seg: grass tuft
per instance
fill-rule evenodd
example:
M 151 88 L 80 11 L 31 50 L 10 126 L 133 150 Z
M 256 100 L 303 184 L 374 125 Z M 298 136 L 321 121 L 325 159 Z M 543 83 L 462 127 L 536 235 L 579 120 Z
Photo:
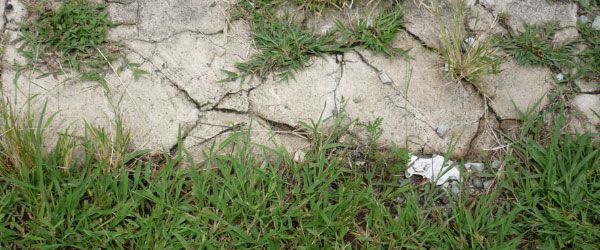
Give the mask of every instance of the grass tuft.
M 542 25 L 525 25 L 523 33 L 511 31 L 508 36 L 500 37 L 496 42 L 496 46 L 501 48 L 515 58 L 518 63 L 524 65 L 540 65 L 549 66 L 557 68 L 564 68 L 570 66 L 573 47 L 569 45 L 561 46 L 556 46 L 551 42 L 559 27 L 557 22 L 552 22 Z
M 264 77 L 268 74 L 274 72 L 277 78 L 280 80 L 286 81 L 293 77 L 294 73 L 303 68 L 309 63 L 311 56 L 320 56 L 326 54 L 336 54 L 345 52 L 347 50 L 341 44 L 337 42 L 333 34 L 320 35 L 314 34 L 303 29 L 300 24 L 294 23 L 292 20 L 286 21 L 265 17 L 255 17 L 253 24 L 254 41 L 257 48 L 260 52 L 252 57 L 249 61 L 235 64 L 238 72 L 225 71 L 228 77 L 223 81 L 231 81 L 239 78 L 243 79 L 249 76 L 255 75 L 259 77 Z
M 513 198 L 518 200 L 517 205 L 524 211 L 519 217 L 520 226 L 531 240 L 527 244 L 535 245 L 545 249 L 568 248 L 595 248 L 600 237 L 600 168 L 600 149 L 594 144 L 594 134 L 572 134 L 566 131 L 567 120 L 562 107 L 550 120 L 524 113 L 524 123 L 519 137 L 514 141 L 515 151 L 509 159 L 508 178 L 504 186 Z
M 449 24 L 442 20 L 441 8 L 438 4 L 433 10 L 435 18 L 436 17 L 440 32 L 440 52 L 446 63 L 446 70 L 451 78 L 458 81 L 465 81 L 471 83 L 482 94 L 487 95 L 487 92 L 479 82 L 484 76 L 498 73 L 501 62 L 491 41 L 472 38 L 472 42 L 468 40 L 464 30 L 465 10 L 465 4 L 463 0 L 455 0 L 450 2 L 451 20 Z
M 103 82 L 105 73 L 108 69 L 108 63 L 113 62 L 123 57 L 121 46 L 107 39 L 107 32 L 113 25 L 106 8 L 105 4 L 92 3 L 88 0 L 65 0 L 57 9 L 49 9 L 42 2 L 30 7 L 33 18 L 21 26 L 21 33 L 17 41 L 23 41 L 18 51 L 28 60 L 27 67 L 41 72 L 42 76 L 57 75 L 74 72 L 80 73 L 81 80 L 86 80 Z
M 357 46 L 370 50 L 376 53 L 383 53 L 392 56 L 396 56 L 400 55 L 409 58 L 407 50 L 399 48 L 393 48 L 391 44 L 401 28 L 403 24 L 404 10 L 401 5 L 396 5 L 393 9 L 384 11 L 375 17 L 371 17 L 359 20 L 355 27 L 349 27 L 338 21 L 337 26 L 340 31 L 346 36 L 344 40 L 347 40 L 350 47 Z
M 393 48 L 391 44 L 402 25 L 404 14 L 402 7 L 398 5 L 392 9 L 384 12 L 372 19 L 359 20 L 356 27 L 348 27 L 338 22 L 338 29 L 323 35 L 317 34 L 289 16 L 277 14 L 277 9 L 281 7 L 282 1 L 251 0 L 244 0 L 237 3 L 230 12 L 231 19 L 245 19 L 250 22 L 255 44 L 259 52 L 247 61 L 235 65 L 236 71 L 223 70 L 227 77 L 221 81 L 232 81 L 254 76 L 264 77 L 273 72 L 279 80 L 286 81 L 293 77 L 294 73 L 306 67 L 311 57 L 332 54 L 341 54 L 355 47 L 360 47 L 391 56 L 398 55 L 408 57 L 408 50 Z M 301 1 L 304 5 L 312 6 L 333 4 L 343 2 L 325 1 Z
M 580 39 L 579 43 L 583 45 L 584 49 L 576 55 L 579 60 L 576 69 L 576 77 L 594 81 L 600 81 L 600 30 L 596 30 L 592 28 L 590 23 L 584 23 L 578 22 L 577 27 L 580 34 Z

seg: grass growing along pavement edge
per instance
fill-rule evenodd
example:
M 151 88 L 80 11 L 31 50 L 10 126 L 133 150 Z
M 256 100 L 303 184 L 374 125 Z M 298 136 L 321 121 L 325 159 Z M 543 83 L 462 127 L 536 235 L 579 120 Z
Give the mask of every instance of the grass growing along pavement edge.
M 388 10 L 384 10 L 377 16 L 360 20 L 355 24 L 345 25 L 338 21 L 337 28 L 325 34 L 317 34 L 305 26 L 288 13 L 283 15 L 276 13 L 283 1 L 249 0 L 242 0 L 235 5 L 230 12 L 231 19 L 246 19 L 250 24 L 258 53 L 245 62 L 235 63 L 236 71 L 223 70 L 227 77 L 221 81 L 231 81 L 255 76 L 264 77 L 270 73 L 274 73 L 277 79 L 286 81 L 293 77 L 294 73 L 304 68 L 309 62 L 310 56 L 321 56 L 329 54 L 342 54 L 355 47 L 360 47 L 391 56 L 403 56 L 408 59 L 407 50 L 392 47 L 391 43 L 403 24 L 404 11 L 400 4 Z M 315 4 L 335 4 L 343 1 L 304 1 L 297 4 L 313 6 Z
M 78 73 L 81 80 L 104 82 L 104 75 L 109 69 L 109 64 L 121 60 L 122 65 L 120 69 L 131 69 L 137 79 L 146 73 L 138 67 L 141 65 L 128 62 L 126 57 L 122 55 L 122 46 L 109 40 L 107 36 L 108 29 L 113 26 L 105 4 L 92 3 L 88 0 L 65 0 L 54 10 L 43 1 L 30 3 L 28 7 L 32 17 L 21 25 L 20 34 L 16 41 L 21 43 L 18 51 L 27 59 L 27 65 L 20 66 L 39 71 L 42 76 L 57 75 L 68 73 Z
M 556 44 L 553 42 L 554 36 L 559 29 L 558 22 L 549 22 L 549 23 L 534 25 L 525 25 L 523 32 L 512 31 L 507 35 L 496 38 L 496 46 L 511 55 L 519 64 L 526 65 L 540 65 L 549 67 L 556 71 L 564 73 L 568 80 L 582 79 L 594 81 L 600 80 L 600 31 L 593 29 L 590 23 L 577 22 L 577 28 L 580 36 L 577 40 L 569 42 L 565 44 Z
M 313 133 L 313 144 L 303 162 L 296 162 L 282 149 L 263 148 L 270 161 L 256 155 L 247 131 L 241 131 L 208 150 L 206 162 L 187 168 L 180 167 L 185 158 L 181 140 L 175 156 L 165 154 L 162 161 L 151 161 L 144 151 L 129 152 L 125 141 L 89 125 L 82 141 L 64 135 L 51 150 L 44 149 L 45 129 L 52 121 L 52 115 L 18 117 L 9 105 L 3 102 L 0 144 L 0 225 L 0 246 L 11 248 L 199 248 L 205 247 L 246 248 L 352 247 L 489 249 L 517 248 L 526 246 L 548 248 L 594 247 L 600 238 L 600 176 L 599 171 L 600 149 L 591 142 L 592 134 L 570 135 L 563 132 L 564 119 L 557 119 L 547 131 L 540 124 L 549 122 L 538 117 L 528 118 L 519 138 L 514 138 L 514 147 L 504 163 L 504 170 L 497 174 L 497 188 L 476 195 L 464 192 L 454 196 L 428 183 L 413 182 L 404 178 L 406 156 L 390 156 L 381 162 L 367 158 L 364 165 L 354 164 L 355 147 L 339 141 L 349 125 L 341 115 L 336 118 L 333 129 L 322 130 L 323 122 L 307 124 L 307 130 Z M 236 151 L 220 151 L 235 144 Z M 74 157 L 78 148 L 83 150 L 80 158 Z M 117 157 L 114 152 L 127 152 Z M 118 131 L 126 127 L 116 124 Z

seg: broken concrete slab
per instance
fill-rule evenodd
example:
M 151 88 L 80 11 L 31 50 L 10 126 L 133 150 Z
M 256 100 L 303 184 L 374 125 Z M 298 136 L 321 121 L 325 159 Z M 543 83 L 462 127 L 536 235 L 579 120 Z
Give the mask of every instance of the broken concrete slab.
M 2 29 L 14 30 L 19 29 L 19 25 L 26 20 L 29 14 L 25 5 L 21 1 L 15 0 L 4 0 L 0 3 L 3 10 Z
M 572 101 L 572 105 L 578 112 L 583 121 L 588 124 L 592 127 L 600 127 L 600 95 L 596 94 L 580 94 L 575 96 Z
M 409 1 L 405 4 L 406 13 L 405 20 L 407 20 L 405 27 L 407 31 L 419 38 L 428 48 L 440 49 L 440 25 L 432 12 L 433 7 L 431 3 L 428 4 L 424 2 Z M 444 1 L 439 3 L 445 5 L 440 7 L 440 20 L 446 24 L 452 24 L 452 18 L 448 4 Z
M 453 155 L 460 156 L 466 154 L 469 148 L 469 142 L 477 132 L 478 122 L 483 113 L 483 103 L 476 92 L 469 86 L 465 86 L 446 80 L 442 70 L 443 63 L 440 57 L 424 48 L 419 46 L 417 42 L 407 34 L 402 34 L 394 46 L 414 46 L 410 54 L 416 59 L 408 61 L 398 58 L 391 58 L 373 55 L 368 52 L 348 53 L 344 56 L 344 72 L 337 91 L 337 97 L 349 100 L 346 106 L 347 112 L 350 118 L 365 121 L 372 121 L 379 117 L 383 118 L 382 128 L 383 132 L 382 139 L 384 143 L 389 144 L 393 142 L 401 146 L 405 146 L 414 152 L 421 151 L 425 153 L 444 152 L 453 140 L 458 140 Z M 380 71 L 387 72 L 394 81 L 394 85 L 383 85 L 377 76 Z M 448 126 L 449 130 L 443 138 L 437 134 L 436 129 L 443 125 Z
M 580 92 L 588 93 L 599 92 L 600 92 L 600 81 L 596 80 L 590 80 L 578 79 L 574 81 L 577 87 L 579 88 Z
M 401 58 L 376 55 L 361 50 L 339 55 L 312 58 L 310 65 L 295 74 L 296 80 L 281 82 L 272 77 L 221 83 L 225 75 L 221 70 L 235 70 L 235 63 L 245 61 L 256 52 L 249 25 L 244 20 L 229 22 L 225 11 L 234 1 L 209 1 L 175 0 L 165 1 L 113 0 L 107 2 L 109 12 L 117 26 L 108 31 L 110 39 L 122 42 L 132 62 L 140 63 L 150 74 L 136 82 L 128 71 L 118 77 L 110 71 L 107 78 L 113 97 L 106 99 L 106 92 L 93 83 L 77 82 L 61 83 L 64 77 L 39 79 L 27 74 L 20 80 L 31 84 L 32 94 L 38 94 L 41 99 L 48 98 L 50 110 L 61 110 L 58 117 L 62 124 L 74 124 L 85 119 L 101 126 L 109 126 L 114 119 L 114 102 L 122 97 L 119 111 L 134 134 L 134 146 L 144 146 L 158 151 L 176 145 L 179 126 L 183 131 L 187 151 L 201 158 L 201 151 L 213 142 L 220 142 L 235 129 L 246 128 L 249 123 L 258 131 L 251 132 L 251 137 L 257 142 L 269 145 L 285 145 L 290 153 L 308 145 L 308 141 L 295 135 L 294 129 L 300 127 L 300 123 L 336 115 L 346 100 L 346 112 L 352 118 L 367 122 L 383 117 L 381 142 L 388 145 L 392 143 L 407 147 L 412 151 L 431 154 L 445 152 L 456 139 L 455 157 L 496 147 L 494 137 L 486 136 L 486 131 L 493 131 L 501 124 L 486 111 L 483 99 L 471 86 L 458 84 L 446 78 L 443 71 L 444 63 L 434 50 L 439 47 L 438 22 L 425 8 L 407 8 L 407 29 L 412 33 L 401 32 L 393 46 L 408 49 L 415 60 L 407 61 Z M 550 91 L 552 74 L 547 69 L 516 66 L 510 59 L 503 73 L 486 78 L 485 84 L 493 90 L 491 106 L 497 111 L 500 119 L 515 119 L 512 100 L 520 107 L 530 106 L 527 102 Z M 502 28 L 494 25 L 497 16 L 473 1 L 468 1 L 466 28 L 474 33 L 474 38 L 504 32 Z M 325 16 L 303 16 L 304 24 L 325 33 L 335 24 Z M 12 45 L 3 60 L 9 65 L 15 60 L 23 62 Z M 492 9 L 519 3 L 509 0 L 488 1 L 487 7 Z M 6 67 L 8 73 L 1 75 L 5 84 L 15 75 L 14 68 Z M 449 8 L 443 8 L 442 20 L 450 21 Z M 370 6 L 364 10 L 375 13 L 380 9 Z M 6 92 L 14 92 L 16 88 L 5 85 Z M 356 22 L 357 14 L 345 22 Z M 346 16 L 346 11 L 332 14 Z M 22 100 L 22 93 L 15 102 Z
M 158 41 L 166 39 L 176 34 L 183 32 L 190 32 L 198 34 L 209 35 L 222 33 L 226 27 L 227 21 L 226 8 L 230 5 L 225 1 L 208 1 L 186 0 L 171 0 L 167 1 L 161 0 L 145 0 L 143 1 L 137 1 L 139 5 L 138 16 L 138 24 L 140 35 L 140 39 Z
M 202 113 L 201 117 L 198 121 L 196 126 L 187 136 L 184 141 L 184 146 L 194 159 L 199 160 L 205 159 L 205 153 L 210 152 L 213 143 L 217 146 L 218 152 L 223 153 L 223 150 L 235 150 L 231 147 L 219 148 L 226 139 L 236 132 L 244 131 L 248 132 L 249 138 L 254 145 L 263 145 L 272 148 L 284 147 L 289 154 L 293 153 L 300 149 L 308 147 L 310 145 L 306 139 L 292 131 L 282 130 L 270 127 L 267 123 L 259 118 L 251 115 L 218 111 L 208 111 Z M 252 149 L 259 154 L 261 152 L 261 148 L 258 146 Z
M 252 90 L 249 95 L 250 105 L 251 112 L 265 119 L 290 126 L 295 127 L 299 126 L 299 122 L 306 122 L 310 120 L 318 120 L 323 113 L 323 119 L 333 116 L 338 106 L 335 97 L 335 92 L 341 77 L 342 71 L 334 56 L 326 56 L 322 58 L 313 58 L 310 66 L 295 74 L 294 79 L 287 82 L 283 82 L 277 79 L 267 79 L 265 83 Z
M 249 111 L 250 104 L 247 91 L 241 91 L 236 93 L 230 93 L 223 97 L 220 101 L 215 107 L 215 109 L 220 110 L 226 110 L 236 112 L 245 113 Z
M 488 10 L 483 7 L 479 5 L 475 5 L 467 11 L 466 23 L 466 27 L 477 35 L 479 39 L 484 39 L 494 35 L 504 34 L 507 31 L 498 23 L 498 18 L 493 15 Z
M 179 33 L 159 42 L 136 40 L 125 40 L 127 47 L 134 51 L 157 68 L 160 72 L 175 85 L 189 94 L 194 101 L 205 110 L 213 107 L 228 93 L 236 92 L 253 87 L 256 81 L 245 81 L 219 82 L 226 77 L 222 70 L 234 70 L 234 63 L 246 60 L 252 51 L 251 44 L 248 32 L 248 27 L 238 21 L 236 25 L 232 25 L 236 37 L 226 37 L 222 35 L 208 35 L 187 31 Z
M 38 74 L 27 70 L 20 73 L 18 78 L 13 62 L 23 62 L 23 58 L 18 53 L 15 47 L 9 47 L 3 59 L 2 79 L 4 96 L 8 98 L 13 106 L 21 112 L 25 112 L 28 101 L 32 97 L 33 112 L 41 112 L 43 104 L 47 106 L 46 116 L 57 112 L 56 121 L 50 129 L 50 136 L 62 133 L 67 129 L 74 135 L 79 136 L 83 135 L 84 122 L 88 122 L 96 126 L 111 128 L 117 114 L 121 115 L 124 125 L 132 131 L 134 148 L 147 148 L 159 152 L 177 142 L 177 133 L 180 126 L 186 127 L 197 120 L 198 111 L 193 104 L 189 102 L 179 90 L 172 86 L 148 64 L 142 64 L 140 68 L 151 73 L 137 81 L 129 70 L 118 76 L 113 72 L 109 72 L 106 78 L 108 90 L 96 82 L 86 82 L 78 81 L 76 75 L 65 75 L 54 77 L 38 78 Z M 134 62 L 141 58 L 130 57 Z
M 507 58 L 501 66 L 501 72 L 496 75 L 492 75 L 483 77 L 481 83 L 490 95 L 491 101 L 490 105 L 499 117 L 501 119 L 520 119 L 517 110 L 526 111 L 540 101 L 537 110 L 543 108 L 548 102 L 547 94 L 553 89 L 553 74 L 548 68 L 537 66 L 524 66 L 518 65 L 512 58 Z
M 138 1 L 133 1 L 126 3 L 116 2 L 112 2 L 108 4 L 108 12 L 112 20 L 113 24 L 118 26 L 121 25 L 137 25 L 139 18 L 139 13 L 140 7 Z
M 578 8 L 576 3 L 555 2 L 551 3 L 545 0 L 502 0 L 500 1 L 486 1 L 489 2 L 496 2 L 488 7 L 497 15 L 503 13 L 508 16 L 506 23 L 513 31 L 523 32 L 525 24 L 541 24 L 553 21 L 557 21 L 560 28 L 572 27 L 576 26 Z

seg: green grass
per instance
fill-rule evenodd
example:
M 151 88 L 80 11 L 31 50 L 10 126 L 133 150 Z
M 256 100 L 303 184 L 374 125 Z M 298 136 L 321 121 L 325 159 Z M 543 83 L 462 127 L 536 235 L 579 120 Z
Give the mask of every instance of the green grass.
M 440 47 L 439 52 L 446 63 L 448 75 L 453 79 L 457 81 L 465 81 L 473 85 L 482 95 L 487 95 L 487 92 L 481 84 L 481 79 L 485 76 L 498 73 L 501 62 L 492 44 L 491 40 L 483 40 L 472 37 L 473 43 L 466 43 L 467 36 L 464 29 L 465 17 L 465 4 L 463 0 L 455 0 L 450 3 L 451 20 L 448 24 L 442 17 L 442 11 L 439 5 L 435 6 L 433 11 L 440 30 Z
M 384 11 L 372 19 L 361 19 L 352 27 L 344 25 L 338 22 L 337 29 L 322 35 L 310 30 L 288 13 L 283 15 L 277 13 L 277 9 L 281 7 L 284 1 L 244 0 L 237 3 L 229 12 L 232 19 L 245 19 L 250 23 L 254 39 L 254 43 L 259 52 L 245 62 L 235 63 L 236 71 L 223 70 L 227 77 L 221 81 L 232 81 L 255 76 L 263 78 L 272 73 L 280 80 L 286 81 L 294 77 L 294 73 L 306 67 L 312 57 L 336 54 L 341 54 L 355 47 L 360 47 L 391 56 L 403 56 L 408 57 L 407 50 L 392 47 L 391 43 L 401 27 L 404 14 L 402 7 L 398 5 L 392 9 Z M 303 1 L 299 4 L 310 6 L 335 4 L 340 2 L 328 1 Z
M 382 160 L 368 160 L 362 165 L 356 164 L 357 153 L 369 151 L 339 141 L 353 122 L 347 122 L 342 113 L 333 122 L 334 128 L 324 130 L 325 120 L 303 125 L 312 135 L 313 142 L 303 162 L 294 162 L 284 150 L 262 147 L 269 160 L 257 157 L 247 131 L 241 130 L 208 151 L 206 162 L 186 168 L 180 167 L 186 157 L 180 139 L 176 155 L 164 155 L 160 161 L 152 161 L 145 151 L 128 152 L 129 136 L 120 122 L 114 123 L 115 135 L 88 124 L 83 140 L 63 135 L 54 148 L 44 149 L 47 128 L 54 116 L 34 115 L 29 111 L 18 117 L 10 106 L 1 102 L 0 163 L 0 246 L 11 248 L 336 248 L 402 248 L 504 249 L 528 246 L 543 248 L 593 247 L 600 238 L 600 181 L 597 166 L 600 160 L 599 148 L 593 146 L 591 134 L 571 136 L 564 133 L 564 120 L 559 119 L 548 127 L 540 117 L 527 119 L 520 137 L 514 139 L 514 151 L 508 156 L 505 169 L 498 174 L 498 188 L 482 194 L 462 193 L 455 197 L 430 184 L 413 184 L 404 177 L 407 151 L 398 150 L 390 155 L 381 154 Z M 364 123 L 370 135 L 376 138 L 380 132 L 377 121 Z M 448 200 L 447 206 L 440 202 L 445 195 Z M 237 149 L 233 152 L 226 150 L 233 145 Z
M 274 73 L 278 79 L 286 81 L 293 77 L 295 72 L 299 71 L 309 63 L 311 56 L 320 56 L 326 54 L 337 54 L 342 53 L 346 50 L 341 44 L 337 42 L 333 34 L 317 35 L 304 30 L 301 25 L 290 21 L 279 20 L 270 18 L 256 17 L 253 23 L 254 42 L 259 53 L 246 62 L 237 63 L 236 66 L 238 72 L 226 71 L 227 75 L 226 81 L 234 80 L 240 78 L 244 78 L 255 75 L 259 77 L 264 77 L 270 73 Z
M 591 28 L 591 24 L 578 22 L 577 26 L 580 36 L 578 40 L 565 44 L 553 44 L 553 38 L 559 28 L 557 21 L 539 25 L 526 25 L 524 31 L 520 33 L 516 32 L 511 32 L 507 35 L 496 39 L 496 46 L 502 49 L 516 59 L 519 64 L 524 65 L 540 65 L 550 67 L 554 70 L 563 72 L 567 77 L 566 81 L 577 79 L 582 79 L 596 81 L 600 80 L 600 37 L 600 32 Z M 581 52 L 576 50 L 577 47 L 582 47 Z
M 380 53 L 392 56 L 396 56 L 400 55 L 409 58 L 407 50 L 399 48 L 393 48 L 391 44 L 403 25 L 404 10 L 401 5 L 397 5 L 391 9 L 383 11 L 378 15 L 372 18 L 364 18 L 358 21 L 355 27 L 349 27 L 338 21 L 337 28 L 345 35 L 344 40 L 348 41 L 349 47 L 357 46 L 366 49 L 370 50 L 376 53 Z
M 107 39 L 107 32 L 113 25 L 106 8 L 106 4 L 98 4 L 83 0 L 64 0 L 58 9 L 48 10 L 43 1 L 30 6 L 29 10 L 33 18 L 22 24 L 20 36 L 17 40 L 22 42 L 18 51 L 28 60 L 27 67 L 38 71 L 44 76 L 77 72 L 82 80 L 103 81 L 105 73 L 109 68 L 108 64 L 116 61 L 121 58 L 125 61 L 121 46 Z M 125 67 L 135 70 L 137 75 L 144 74 L 138 69 L 139 65 L 126 63 Z
M 578 22 L 577 27 L 580 34 L 580 38 L 579 43 L 586 47 L 585 49 L 577 54 L 577 58 L 579 59 L 575 75 L 576 78 L 581 78 L 590 80 L 595 81 L 600 81 L 600 31 L 596 30 L 592 28 L 590 23 L 584 23 Z
M 512 31 L 508 35 L 497 39 L 496 45 L 515 58 L 518 63 L 524 65 L 539 65 L 548 66 L 556 68 L 567 68 L 571 66 L 573 47 L 572 45 L 556 46 L 552 43 L 553 38 L 559 28 L 557 21 L 539 25 L 525 25 L 523 33 Z
M 544 120 L 540 117 L 525 117 L 525 122 L 522 128 L 520 137 L 515 142 L 515 152 L 510 159 L 506 187 L 509 192 L 518 202 L 518 206 L 524 211 L 521 215 L 520 223 L 527 225 L 527 233 L 534 239 L 531 243 L 544 249 L 571 248 L 594 249 L 600 237 L 600 168 L 600 148 L 594 145 L 594 136 L 590 134 L 571 134 L 566 131 L 567 120 L 564 114 L 564 110 L 559 110 L 550 121 Z
M 298 5 L 313 11 L 318 11 L 322 10 L 326 7 L 329 6 L 333 6 L 340 7 L 344 4 L 353 2 L 350 0 L 294 0 L 294 2 Z

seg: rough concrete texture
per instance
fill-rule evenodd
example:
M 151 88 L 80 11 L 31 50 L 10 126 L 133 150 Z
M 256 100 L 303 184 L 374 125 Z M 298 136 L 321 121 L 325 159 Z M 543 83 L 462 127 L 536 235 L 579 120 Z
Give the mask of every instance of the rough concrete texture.
M 3 67 L 2 79 L 4 95 L 9 98 L 14 106 L 23 110 L 29 102 L 33 105 L 34 111 L 40 112 L 44 103 L 47 105 L 46 115 L 57 113 L 52 130 L 62 132 L 69 127 L 70 132 L 78 136 L 82 136 L 84 121 L 103 127 L 113 127 L 116 114 L 120 115 L 127 128 L 133 133 L 133 147 L 140 148 L 148 147 L 158 150 L 176 143 L 179 126 L 184 128 L 189 127 L 198 119 L 199 111 L 193 104 L 186 100 L 186 96 L 176 88 L 169 84 L 167 79 L 154 72 L 146 62 L 140 67 L 151 73 L 146 77 L 136 81 L 130 72 L 126 71 L 120 76 L 110 73 L 106 78 L 110 92 L 108 92 L 96 82 L 84 82 L 69 80 L 72 76 L 65 76 L 38 78 L 36 73 L 26 72 L 16 78 L 17 72 L 12 63 L 22 61 L 15 48 L 9 46 L 2 61 Z M 56 139 L 51 137 L 50 142 Z M 33 97 L 30 102 L 28 97 Z
M 335 91 L 340 78 L 342 70 L 333 57 L 327 57 L 325 58 L 315 58 L 310 66 L 295 75 L 296 80 L 287 83 L 272 79 L 268 79 L 262 84 L 254 89 L 249 96 L 251 109 L 253 113 L 259 116 L 272 121 L 286 124 L 293 127 L 297 127 L 300 122 L 305 122 L 311 119 L 318 120 L 322 112 L 324 119 L 333 115 L 337 106 L 335 97 Z
M 409 1 L 407 4 L 406 19 L 407 21 L 405 25 L 407 31 L 420 39 L 424 45 L 430 48 L 439 49 L 440 47 L 440 35 L 439 37 L 440 29 L 440 22 L 448 25 L 452 23 L 452 19 L 449 7 L 446 2 L 436 1 L 432 2 L 424 1 Z M 431 12 L 437 4 L 440 4 L 439 9 L 439 16 L 437 17 Z
M 272 126 L 267 122 L 259 118 L 252 115 L 217 111 L 209 111 L 202 114 L 195 128 L 186 137 L 184 143 L 185 148 L 190 155 L 195 159 L 204 159 L 207 152 L 211 152 L 211 148 L 214 142 L 215 148 L 214 152 L 223 152 L 223 150 L 236 150 L 232 145 L 224 145 L 224 140 L 230 137 L 236 132 L 247 129 L 249 130 L 250 140 L 256 145 L 263 145 L 272 148 L 284 148 L 287 152 L 292 154 L 300 149 L 308 147 L 309 143 L 301 133 L 285 129 L 280 129 Z M 257 146 L 254 151 L 261 154 L 261 148 Z
M 498 75 L 487 76 L 482 80 L 482 84 L 491 97 L 490 105 L 500 119 L 519 119 L 518 113 L 517 109 L 524 112 L 533 107 L 539 100 L 538 110 L 544 107 L 548 102 L 548 95 L 554 86 L 552 73 L 549 69 L 542 67 L 527 67 L 518 65 L 513 59 L 506 59 L 501 66 L 501 71 Z
M 401 35 L 395 45 L 401 47 L 412 46 L 411 55 L 415 60 L 408 61 L 401 59 L 391 59 L 384 56 L 376 56 L 364 51 L 346 54 L 344 58 L 344 72 L 335 96 L 348 100 L 347 111 L 350 117 L 370 122 L 378 117 L 383 117 L 384 140 L 388 142 L 394 142 L 415 151 L 422 151 L 426 153 L 440 152 L 447 148 L 452 140 L 458 139 L 455 155 L 463 155 L 469 150 L 469 141 L 476 134 L 479 120 L 483 113 L 483 102 L 469 86 L 463 86 L 445 80 L 442 69 L 443 63 L 440 57 L 422 47 L 408 35 Z M 393 81 L 391 85 L 383 84 L 379 78 L 380 71 L 386 73 Z M 436 133 L 436 129 L 442 126 L 449 127 L 449 132 L 442 137 Z
M 584 125 L 588 125 L 590 127 L 598 128 L 600 125 L 600 95 L 585 94 L 581 94 L 572 99 L 572 105 L 578 112 L 580 119 Z
M 221 83 L 223 69 L 234 70 L 234 63 L 246 60 L 255 53 L 250 28 L 245 21 L 228 22 L 226 12 L 232 1 L 204 0 L 107 0 L 110 14 L 117 26 L 110 30 L 109 38 L 124 43 L 129 60 L 140 64 L 149 74 L 136 82 L 128 70 L 118 76 L 110 71 L 107 78 L 110 94 L 96 83 L 63 80 L 69 76 L 37 78 L 35 74 L 25 70 L 13 85 L 16 69 L 12 62 L 24 62 L 16 51 L 17 45 L 9 45 L 2 61 L 2 77 L 4 96 L 18 107 L 23 107 L 27 96 L 35 95 L 37 110 L 46 99 L 49 112 L 59 112 L 51 132 L 60 133 L 70 125 L 75 134 L 81 135 L 83 121 L 110 128 L 116 114 L 122 114 L 124 123 L 133 132 L 135 148 L 149 148 L 158 152 L 171 149 L 177 144 L 178 129 L 182 129 L 186 150 L 198 159 L 203 157 L 202 151 L 215 142 L 220 142 L 235 131 L 252 126 L 251 138 L 257 143 L 272 146 L 283 146 L 291 153 L 309 145 L 309 141 L 300 131 L 300 123 L 336 115 L 345 103 L 348 117 L 366 122 L 382 116 L 384 133 L 381 142 L 387 145 L 395 143 L 418 153 L 444 153 L 452 142 L 456 140 L 455 156 L 460 157 L 470 153 L 494 150 L 499 140 L 495 132 L 506 121 L 517 118 L 513 103 L 522 111 L 552 90 L 552 73 L 547 68 L 518 66 L 511 60 L 505 61 L 502 74 L 486 77 L 483 83 L 493 95 L 488 103 L 468 84 L 459 84 L 445 78 L 444 63 L 435 50 L 438 46 L 437 23 L 427 11 L 413 6 L 407 8 L 407 32 L 402 31 L 394 43 L 394 47 L 411 48 L 410 55 L 415 59 L 408 61 L 399 57 L 391 58 L 361 50 L 351 51 L 343 55 L 314 57 L 305 69 L 295 74 L 295 80 L 281 82 L 270 76 L 265 78 Z M 494 29 L 494 13 L 500 10 L 511 10 L 510 27 L 522 22 L 540 22 L 550 17 L 559 19 L 563 27 L 573 26 L 573 8 L 571 4 L 548 4 L 544 1 L 488 1 L 469 1 L 471 11 L 466 24 L 468 29 L 479 35 L 503 32 L 502 28 Z M 9 0 L 14 7 L 10 12 L 3 7 L 2 32 L 16 37 L 19 22 L 27 18 L 27 12 L 18 0 Z M 588 97 L 579 97 L 573 104 L 587 112 L 585 107 L 598 107 L 597 95 L 590 94 L 596 101 L 591 103 Z M 333 23 L 308 16 L 304 24 L 328 30 Z M 442 18 L 447 21 L 450 15 L 444 10 Z M 527 12 L 533 8 L 544 15 Z M 479 18 L 481 26 L 475 24 L 474 18 Z M 6 6 L 8 0 L 1 0 L 0 5 Z M 544 98 L 541 107 L 548 102 Z
M 496 16 L 504 12 L 508 17 L 506 24 L 513 30 L 522 32 L 524 24 L 540 24 L 552 21 L 558 21 L 560 28 L 574 27 L 576 26 L 578 6 L 574 3 L 568 3 L 561 1 L 555 1 L 555 3 L 550 3 L 545 0 L 484 0 L 486 1 L 481 1 L 483 6 L 487 6 Z

